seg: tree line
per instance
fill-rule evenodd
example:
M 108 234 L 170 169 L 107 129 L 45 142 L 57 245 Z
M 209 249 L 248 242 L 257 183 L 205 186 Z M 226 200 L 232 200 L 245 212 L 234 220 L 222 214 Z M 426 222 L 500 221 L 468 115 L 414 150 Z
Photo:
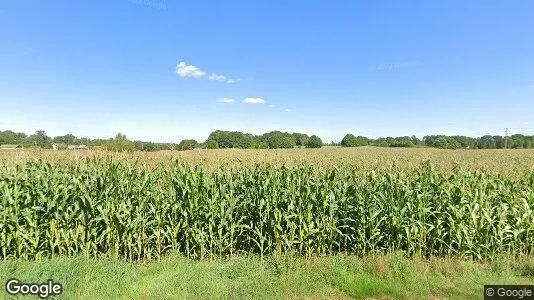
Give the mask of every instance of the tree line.
M 259 135 L 255 135 L 234 131 L 228 131 L 216 130 L 210 134 L 204 144 L 205 148 L 211 149 L 224 148 L 267 148 L 271 149 L 280 148 L 293 148 L 297 147 L 318 148 L 323 146 L 322 140 L 316 135 L 308 136 L 307 134 L 299 133 L 292 133 L 277 131 L 273 131 Z
M 321 148 L 325 143 L 316 135 L 311 135 L 300 133 L 292 133 L 277 131 L 273 131 L 260 135 L 256 135 L 235 131 L 227 131 L 217 130 L 211 133 L 203 144 L 191 139 L 184 139 L 179 143 L 158 143 L 134 140 L 130 140 L 123 134 L 119 133 L 115 137 L 107 139 L 99 139 L 79 138 L 71 134 L 53 137 L 49 137 L 44 130 L 39 130 L 31 135 L 8 130 L 0 132 L 0 144 L 17 144 L 27 147 L 52 148 L 52 144 L 56 144 L 59 149 L 65 148 L 69 145 L 85 145 L 91 148 L 97 147 L 113 151 L 130 151 L 191 150 L 197 148 L 217 149 L 222 148 L 265 149 L 305 147 L 309 148 Z M 373 139 L 352 134 L 346 134 L 340 143 L 333 142 L 327 145 L 334 145 L 346 147 L 372 146 L 385 147 L 429 147 L 449 149 L 467 148 L 472 149 L 534 148 L 534 136 L 517 134 L 507 137 L 486 135 L 478 138 L 463 136 L 429 135 L 420 139 L 415 136 L 391 137 L 384 137 Z
M 35 134 L 29 135 L 8 130 L 6 131 L 0 131 L 0 144 L 19 144 L 26 148 L 30 147 L 51 148 L 53 144 L 57 145 L 59 149 L 64 149 L 71 145 L 85 145 L 91 148 L 103 148 L 112 151 L 136 151 L 183 150 L 192 150 L 196 148 L 206 148 L 210 149 L 229 148 L 291 148 L 298 147 L 319 148 L 323 146 L 322 140 L 316 135 L 309 136 L 301 133 L 291 133 L 276 131 L 269 132 L 262 135 L 255 135 L 239 132 L 235 132 L 217 130 L 211 133 L 204 143 L 199 143 L 193 139 L 186 139 L 177 144 L 173 143 L 155 143 L 128 139 L 125 134 L 119 133 L 114 137 L 107 139 L 98 139 L 78 138 L 72 134 L 68 134 L 63 136 L 49 137 L 44 130 L 38 130 Z
M 510 148 L 514 149 L 523 148 L 534 148 L 534 136 L 515 134 L 508 137 L 487 135 L 480 137 L 455 136 L 437 135 L 432 135 L 424 136 L 422 140 L 414 136 L 394 137 L 371 139 L 361 136 L 356 136 L 352 134 L 347 133 L 339 145 L 347 147 L 368 146 L 391 147 L 428 147 L 448 149 L 499 149 Z

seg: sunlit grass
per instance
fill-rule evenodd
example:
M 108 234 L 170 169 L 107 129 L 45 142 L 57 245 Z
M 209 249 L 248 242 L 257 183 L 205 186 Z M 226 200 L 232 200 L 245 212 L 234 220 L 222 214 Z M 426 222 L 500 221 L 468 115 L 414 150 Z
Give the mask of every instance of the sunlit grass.
M 286 257 L 280 259 L 270 258 L 261 260 L 257 257 L 238 256 L 232 259 L 218 259 L 210 261 L 193 261 L 178 255 L 170 255 L 157 262 L 145 264 L 134 264 L 118 261 L 101 259 L 97 260 L 80 257 L 61 257 L 40 261 L 8 260 L 0 263 L 0 281 L 4 282 L 9 278 L 17 278 L 26 282 L 43 282 L 51 278 L 64 286 L 63 299 L 483 299 L 483 284 L 534 284 L 533 270 L 534 261 L 527 257 L 516 258 L 504 257 L 493 264 L 448 258 L 433 258 L 426 260 L 407 258 L 400 254 L 392 254 L 361 257 L 345 256 L 314 257 L 309 259 Z M 0 298 L 6 296 L 2 290 Z

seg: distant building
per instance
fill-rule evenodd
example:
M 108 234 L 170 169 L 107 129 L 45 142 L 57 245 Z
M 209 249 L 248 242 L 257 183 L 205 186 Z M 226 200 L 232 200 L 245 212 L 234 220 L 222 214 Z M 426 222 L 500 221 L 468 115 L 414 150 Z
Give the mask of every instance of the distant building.
M 5 150 L 9 150 L 20 149 L 24 148 L 20 145 L 16 144 L 2 144 L 4 145 L 0 145 L 0 149 Z

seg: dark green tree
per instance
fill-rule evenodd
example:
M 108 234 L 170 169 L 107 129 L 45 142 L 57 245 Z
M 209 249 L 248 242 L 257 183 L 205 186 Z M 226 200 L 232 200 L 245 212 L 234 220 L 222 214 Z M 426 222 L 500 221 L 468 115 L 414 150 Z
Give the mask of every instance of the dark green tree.
M 26 134 L 14 132 L 10 130 L 5 130 L 7 131 L 0 131 L 0 144 L 21 144 L 26 146 L 28 142 Z
M 323 145 L 323 143 L 321 139 L 317 136 L 316 135 L 312 135 L 309 139 L 307 144 L 307 148 L 321 148 Z
M 56 143 L 63 143 L 69 145 L 76 144 L 77 140 L 76 136 L 75 136 L 71 134 L 69 134 L 62 136 L 58 136 L 54 137 L 53 142 Z
M 368 138 L 361 136 L 356 137 L 352 134 L 349 134 L 345 135 L 340 144 L 344 147 L 352 147 L 365 146 L 369 145 L 370 141 Z
M 346 134 L 343 138 L 341 142 L 341 145 L 344 147 L 356 147 L 357 145 L 357 139 L 355 135 L 351 134 Z
M 266 133 L 262 135 L 262 141 L 266 144 L 268 148 L 274 149 L 279 148 L 294 148 L 296 145 L 296 140 L 294 136 L 286 132 L 275 131 L 271 131 L 273 132 Z
M 301 147 L 305 147 L 307 144 L 309 137 L 307 134 L 299 133 L 292 133 L 292 136 L 295 138 L 296 146 Z
M 51 138 L 47 136 L 45 131 L 43 130 L 37 130 L 36 133 L 28 137 L 28 143 L 33 146 L 44 148 L 51 148 L 52 140 Z
M 122 151 L 130 152 L 134 150 L 135 146 L 133 142 L 127 139 L 126 135 L 119 133 L 115 136 L 115 138 L 108 140 L 105 144 L 106 149 L 110 151 L 111 151 L 124 152 Z
M 178 145 L 178 150 L 191 150 L 195 149 L 198 145 L 198 143 L 196 140 L 190 139 L 185 139 L 187 140 L 182 140 Z
M 205 148 L 208 149 L 218 149 L 219 147 L 217 141 L 216 141 L 212 139 L 208 139 L 205 143 Z

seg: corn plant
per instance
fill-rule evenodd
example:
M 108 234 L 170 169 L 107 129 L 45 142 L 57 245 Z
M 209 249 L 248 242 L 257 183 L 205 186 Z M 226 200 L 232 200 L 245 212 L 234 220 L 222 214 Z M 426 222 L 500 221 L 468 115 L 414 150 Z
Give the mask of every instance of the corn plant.
M 534 172 L 525 171 L 521 177 L 511 177 L 486 171 L 457 168 L 448 173 L 435 170 L 429 162 L 409 170 L 393 167 L 387 170 L 372 170 L 340 165 L 327 168 L 304 163 L 289 165 L 262 164 L 220 167 L 212 171 L 175 161 L 170 163 L 148 166 L 142 162 L 117 159 L 113 157 L 88 157 L 76 162 L 52 163 L 41 160 L 30 160 L 23 164 L 5 165 L 0 169 L 0 260 L 12 257 L 31 259 L 61 255 L 82 255 L 90 257 L 108 257 L 130 261 L 156 260 L 170 252 L 178 252 L 192 258 L 202 259 L 244 253 L 263 255 L 326 255 L 338 253 L 369 254 L 401 251 L 407 254 L 425 257 L 450 255 L 488 258 L 500 253 L 532 253 L 534 245 Z

